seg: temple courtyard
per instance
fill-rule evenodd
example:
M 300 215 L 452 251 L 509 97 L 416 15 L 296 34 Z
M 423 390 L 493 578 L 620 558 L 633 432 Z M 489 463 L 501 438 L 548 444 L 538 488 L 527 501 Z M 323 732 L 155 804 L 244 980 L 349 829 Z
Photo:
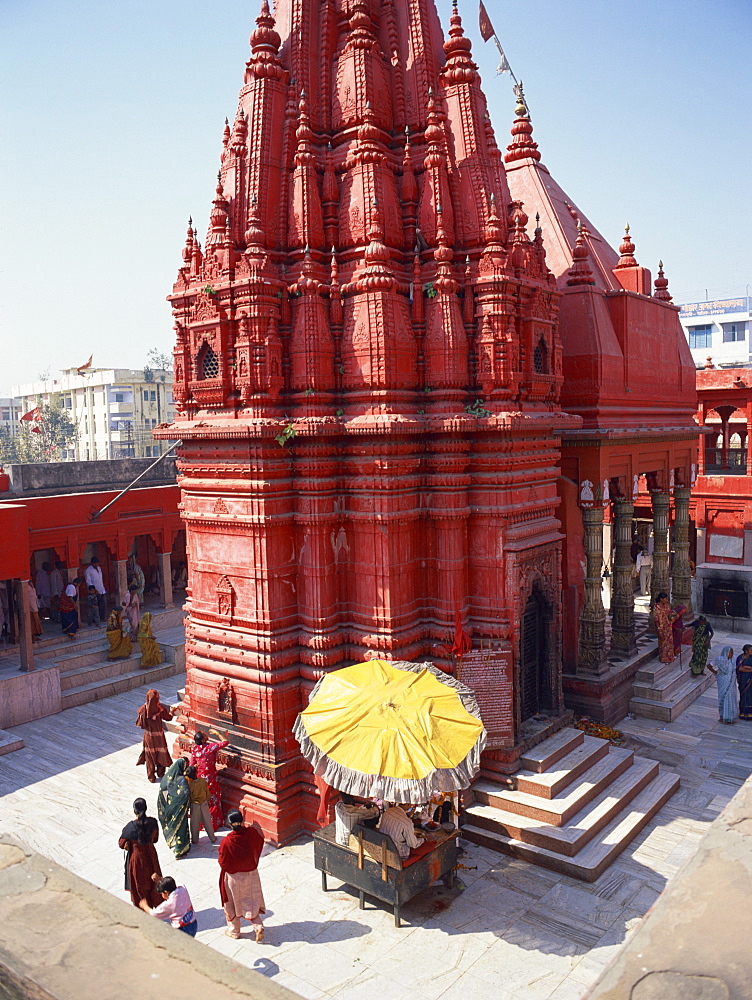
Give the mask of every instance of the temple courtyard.
M 492 1000 L 577 1000 L 591 987 L 665 887 L 695 851 L 709 825 L 752 772 L 752 723 L 719 724 L 714 683 L 676 722 L 629 718 L 619 726 L 637 753 L 681 774 L 681 789 L 599 879 L 588 885 L 460 840 L 465 851 L 458 874 L 464 887 L 450 891 L 438 884 L 403 908 L 403 928 L 395 929 L 391 912 L 369 901 L 361 912 L 356 894 L 330 879 L 330 891 L 323 894 L 308 836 L 278 850 L 267 848 L 259 867 L 267 906 L 265 943 L 256 945 L 246 924 L 241 941 L 227 939 L 219 900 L 217 852 L 205 839 L 178 863 L 161 840 L 158 847 L 162 868 L 188 887 L 198 914 L 198 941 L 311 1000 L 440 1000 Z M 124 900 L 122 852 L 117 847 L 118 834 L 131 816 L 132 799 L 144 794 L 155 815 L 156 787 L 147 784 L 144 769 L 135 767 L 142 733 L 134 727 L 136 711 L 144 698 L 146 686 L 12 729 L 26 742 L 23 749 L 0 757 L 0 832 L 13 834 L 79 876 Z M 728 643 L 738 650 L 751 636 L 718 632 L 711 655 Z M 185 680 L 179 674 L 161 683 L 162 700 L 172 703 Z

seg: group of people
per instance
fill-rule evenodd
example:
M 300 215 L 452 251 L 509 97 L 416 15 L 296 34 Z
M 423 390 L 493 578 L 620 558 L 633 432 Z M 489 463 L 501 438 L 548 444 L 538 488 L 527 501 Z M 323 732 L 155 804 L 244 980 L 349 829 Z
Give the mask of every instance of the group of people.
M 737 719 L 752 720 L 752 645 L 745 643 L 740 654 L 734 660 L 734 652 L 731 646 L 724 646 L 719 656 L 707 666 L 717 677 L 719 720 L 724 723 L 733 724 Z
M 155 847 L 161 826 L 167 844 L 178 859 L 184 858 L 198 841 L 202 825 L 212 845 L 218 843 L 216 831 L 224 825 L 219 782 L 216 767 L 217 754 L 229 745 L 228 739 L 212 741 L 201 731 L 196 732 L 189 757 L 181 756 L 171 761 L 162 724 L 174 716 L 174 709 L 161 703 L 158 692 L 151 688 L 137 716 L 136 725 L 144 730 L 143 747 L 137 764 L 145 764 L 149 782 L 159 782 L 157 820 L 146 815 L 146 802 L 141 797 L 134 802 L 135 818 L 122 830 L 119 845 L 126 851 L 125 887 L 135 905 L 195 937 L 197 921 L 188 890 L 170 877 L 163 877 Z M 219 889 L 227 926 L 226 935 L 240 939 L 241 918 L 245 918 L 254 925 L 256 941 L 263 940 L 264 930 L 262 918 L 265 905 L 257 867 L 265 839 L 256 826 L 247 826 L 239 810 L 231 810 L 226 818 L 231 831 L 220 842 L 218 856 L 220 870 Z
M 660 663 L 672 663 L 680 652 L 685 632 L 692 629 L 692 655 L 690 659 L 690 670 L 693 675 L 700 676 L 705 672 L 709 650 L 714 633 L 713 628 L 702 614 L 693 621 L 685 624 L 684 619 L 687 609 L 682 603 L 672 607 L 667 592 L 661 591 L 657 596 L 654 612 L 654 619 L 658 642 Z
M 454 809 L 452 796 L 436 792 L 427 804 L 411 805 L 383 802 L 355 796 L 341 791 L 340 798 L 335 807 L 335 841 L 342 846 L 348 846 L 351 833 L 356 825 L 377 829 L 391 838 L 401 858 L 407 859 L 412 851 L 421 847 L 425 839 L 422 831 L 436 829 L 440 823 L 447 823 L 453 826 L 451 819 Z

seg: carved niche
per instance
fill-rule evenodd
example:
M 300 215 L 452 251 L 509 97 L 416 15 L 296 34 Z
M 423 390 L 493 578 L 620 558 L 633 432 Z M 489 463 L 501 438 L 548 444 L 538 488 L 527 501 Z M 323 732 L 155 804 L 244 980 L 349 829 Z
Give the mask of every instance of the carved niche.
M 236 697 L 234 689 L 229 678 L 224 676 L 221 681 L 217 683 L 217 712 L 221 716 L 234 724 L 237 720 L 236 705 Z
M 219 616 L 231 620 L 233 615 L 235 594 L 234 589 L 228 577 L 225 575 L 219 579 L 216 589 L 217 603 L 217 612 Z

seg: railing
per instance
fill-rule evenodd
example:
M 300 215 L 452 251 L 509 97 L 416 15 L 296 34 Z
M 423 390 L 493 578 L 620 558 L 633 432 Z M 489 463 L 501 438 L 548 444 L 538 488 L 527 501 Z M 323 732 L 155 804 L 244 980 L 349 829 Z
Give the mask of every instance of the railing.
M 705 448 L 705 474 L 746 475 L 747 453 L 747 448 L 729 448 L 726 453 L 726 462 L 723 461 L 723 451 L 719 448 Z

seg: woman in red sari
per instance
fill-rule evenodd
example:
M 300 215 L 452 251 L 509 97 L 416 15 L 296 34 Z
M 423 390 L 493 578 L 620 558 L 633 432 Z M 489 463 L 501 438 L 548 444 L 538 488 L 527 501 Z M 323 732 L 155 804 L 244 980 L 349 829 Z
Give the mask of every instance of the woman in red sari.
M 198 777 L 206 779 L 210 795 L 209 806 L 215 831 L 224 826 L 224 820 L 221 802 L 221 793 L 216 768 L 216 758 L 219 751 L 230 745 L 228 739 L 218 742 L 207 742 L 206 734 L 198 730 L 194 736 L 194 745 L 191 751 L 189 765 L 196 768 Z
M 133 905 L 138 907 L 141 900 L 146 900 L 150 907 L 155 907 L 162 901 L 160 895 L 156 890 L 153 875 L 161 877 L 161 870 L 155 846 L 159 836 L 158 824 L 156 818 L 146 816 L 147 807 L 144 798 L 137 798 L 133 804 L 135 818 L 124 827 L 119 840 L 119 847 L 126 851 L 125 864 L 125 890 L 129 891 Z
M 657 597 L 654 613 L 654 620 L 658 639 L 660 663 L 673 663 L 675 656 L 672 626 L 677 616 L 672 609 L 666 592 L 660 592 Z
M 146 763 L 148 781 L 153 783 L 162 778 L 166 770 L 173 762 L 168 750 L 162 723 L 174 717 L 172 709 L 161 704 L 158 692 L 154 689 L 148 689 L 145 703 L 138 711 L 136 725 L 144 731 L 142 751 L 137 761 L 137 766 Z
M 681 647 L 683 635 L 685 630 L 683 616 L 687 609 L 685 605 L 678 605 L 674 610 L 675 619 L 672 624 L 672 636 L 674 656 L 679 655 Z
M 220 894 L 227 923 L 226 935 L 235 939 L 240 938 L 241 917 L 247 919 L 254 925 L 256 941 L 261 942 L 265 936 L 261 916 L 265 911 L 265 904 L 257 867 L 264 844 L 264 839 L 261 833 L 253 827 L 244 826 L 241 813 L 237 810 L 231 810 L 227 818 L 232 831 L 222 840 L 219 850 L 220 877 L 219 882 Z

